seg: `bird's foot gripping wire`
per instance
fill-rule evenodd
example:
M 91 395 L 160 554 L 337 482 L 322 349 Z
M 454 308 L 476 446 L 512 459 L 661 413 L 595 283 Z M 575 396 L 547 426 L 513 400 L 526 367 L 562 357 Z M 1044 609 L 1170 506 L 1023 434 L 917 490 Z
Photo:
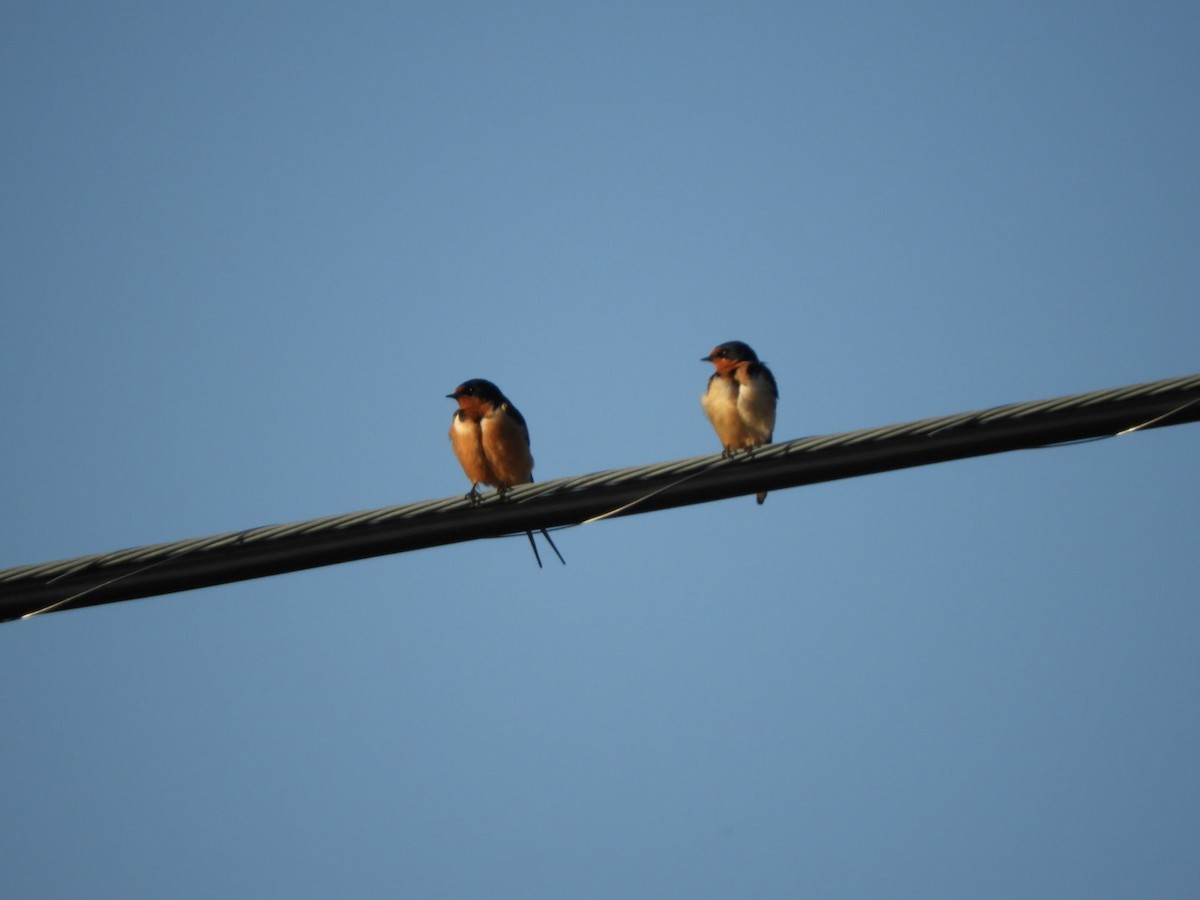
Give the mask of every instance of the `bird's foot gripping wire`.
M 739 448 L 725 447 L 721 454 L 721 458 L 727 460 L 748 460 L 754 457 L 761 445 Z
M 738 460 L 745 461 L 750 461 L 762 445 L 757 445 L 739 449 L 730 447 L 725 447 L 720 458 L 733 462 Z M 763 491 L 756 494 L 756 500 L 759 505 L 763 504 L 767 496 L 767 492 Z

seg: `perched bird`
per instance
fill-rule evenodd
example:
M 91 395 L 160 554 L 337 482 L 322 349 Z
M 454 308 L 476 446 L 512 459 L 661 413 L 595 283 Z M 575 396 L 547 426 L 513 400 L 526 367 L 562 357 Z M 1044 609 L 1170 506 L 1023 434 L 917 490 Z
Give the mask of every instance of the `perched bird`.
M 457 401 L 458 407 L 453 416 L 449 436 L 455 453 L 473 487 L 466 497 L 474 504 L 480 503 L 479 484 L 496 487 L 501 500 L 512 486 L 532 482 L 533 459 L 531 454 L 529 432 L 524 417 L 495 384 L 484 379 L 471 379 L 458 386 L 448 397 Z M 565 561 L 545 529 L 539 529 L 564 566 Z M 538 565 L 542 565 L 532 533 L 527 531 Z
M 774 375 L 747 344 L 739 341 L 730 341 L 717 346 L 702 361 L 711 362 L 716 370 L 710 377 L 701 403 L 723 446 L 723 456 L 732 457 L 737 450 L 744 449 L 751 453 L 754 448 L 772 441 L 775 422 L 778 391 Z M 767 492 L 759 492 L 756 501 L 762 505 Z

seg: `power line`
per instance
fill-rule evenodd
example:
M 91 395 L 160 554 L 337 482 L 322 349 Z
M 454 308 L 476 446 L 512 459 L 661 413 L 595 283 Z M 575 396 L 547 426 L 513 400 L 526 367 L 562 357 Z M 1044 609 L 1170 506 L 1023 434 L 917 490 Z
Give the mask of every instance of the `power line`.
M 0 622 L 46 612 L 134 599 L 446 544 L 591 522 L 602 519 L 969 457 L 1089 439 L 1200 420 L 1200 376 L 1196 375 L 843 433 L 805 438 L 763 447 L 748 458 L 725 459 L 712 455 L 564 478 L 513 488 L 503 504 L 492 496 L 474 508 L 462 495 L 64 560 L 0 570 Z

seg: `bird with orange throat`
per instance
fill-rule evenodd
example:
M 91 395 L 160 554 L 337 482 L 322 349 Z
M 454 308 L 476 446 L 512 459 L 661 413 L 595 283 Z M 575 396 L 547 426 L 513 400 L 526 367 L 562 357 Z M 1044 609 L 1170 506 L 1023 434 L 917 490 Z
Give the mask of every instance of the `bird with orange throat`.
M 455 453 L 472 487 L 466 498 L 474 505 L 481 502 L 479 485 L 495 487 L 502 501 L 510 487 L 532 482 L 533 461 L 528 427 L 523 416 L 494 383 L 484 379 L 472 379 L 460 384 L 448 397 L 457 401 L 458 407 L 453 416 L 449 436 Z M 566 562 L 545 529 L 539 529 L 564 566 Z M 531 530 L 526 532 L 540 569 L 542 563 Z
M 767 366 L 760 361 L 751 347 L 740 341 L 730 341 L 718 345 L 702 361 L 713 363 L 715 371 L 710 377 L 701 403 L 723 447 L 723 455 L 732 459 L 736 451 L 744 449 L 749 455 L 756 448 L 772 441 L 775 422 L 778 390 L 775 378 Z M 765 502 L 766 491 L 756 494 L 758 504 Z

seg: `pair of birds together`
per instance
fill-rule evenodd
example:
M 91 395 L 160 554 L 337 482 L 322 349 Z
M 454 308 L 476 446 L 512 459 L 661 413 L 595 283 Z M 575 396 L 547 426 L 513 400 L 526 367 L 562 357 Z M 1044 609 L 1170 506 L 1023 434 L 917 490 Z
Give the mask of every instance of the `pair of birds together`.
M 528 427 L 523 416 L 494 383 L 484 379 L 471 379 L 458 386 L 448 397 L 458 402 L 449 433 L 452 447 L 472 487 L 467 496 L 474 504 L 480 502 L 479 485 L 495 486 L 501 498 L 512 486 L 532 482 L 533 461 Z M 716 346 L 702 361 L 713 363 L 715 370 L 700 401 L 723 447 L 723 455 L 731 457 L 739 450 L 750 452 L 773 439 L 778 391 L 773 374 L 746 343 L 733 340 Z M 528 535 L 540 568 L 541 562 L 532 533 Z M 756 494 L 759 505 L 765 501 L 766 491 Z M 548 533 L 541 531 L 562 561 Z

